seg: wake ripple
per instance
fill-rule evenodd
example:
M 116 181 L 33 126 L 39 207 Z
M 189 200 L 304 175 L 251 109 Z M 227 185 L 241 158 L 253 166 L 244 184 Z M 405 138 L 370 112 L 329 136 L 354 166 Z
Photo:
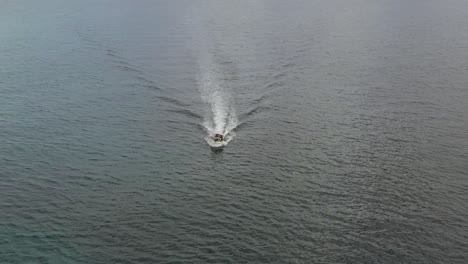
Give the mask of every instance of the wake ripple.
M 203 126 L 206 130 L 208 134 L 206 140 L 209 145 L 213 147 L 219 147 L 220 143 L 212 141 L 212 138 L 216 133 L 224 135 L 225 139 L 221 146 L 227 145 L 232 140 L 235 135 L 232 130 L 236 128 L 238 124 L 238 120 L 235 111 L 230 94 L 220 86 L 216 79 L 213 77 L 212 73 L 209 72 L 202 75 L 200 87 L 202 92 L 202 98 L 210 107 L 205 116 Z

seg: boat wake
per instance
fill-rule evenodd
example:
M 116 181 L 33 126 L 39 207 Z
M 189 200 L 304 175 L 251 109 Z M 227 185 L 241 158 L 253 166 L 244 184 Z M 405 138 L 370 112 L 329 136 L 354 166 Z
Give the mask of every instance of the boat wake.
M 208 21 L 198 20 L 206 16 L 197 12 L 205 12 L 199 9 L 195 14 L 194 20 L 199 22 L 193 24 L 194 39 L 197 44 L 195 49 L 198 66 L 198 72 L 197 81 L 202 100 L 206 103 L 205 113 L 203 117 L 203 126 L 207 133 L 205 139 L 208 144 L 213 147 L 221 147 L 227 145 L 235 136 L 233 131 L 238 125 L 238 120 L 234 106 L 235 105 L 229 88 L 224 81 L 225 77 L 222 70 L 222 65 L 217 62 L 216 36 L 212 35 L 210 30 Z M 214 134 L 221 134 L 225 138 L 221 141 L 214 141 Z
M 221 85 L 221 80 L 217 77 L 220 75 L 211 69 L 200 74 L 199 86 L 202 94 L 202 99 L 209 106 L 204 117 L 203 127 L 204 127 L 208 134 L 205 139 L 208 144 L 213 147 L 221 147 L 226 145 L 234 138 L 235 134 L 233 130 L 238 124 L 238 120 L 234 109 L 231 95 L 227 92 L 226 88 Z M 220 134 L 224 136 L 224 140 L 221 142 L 212 140 L 215 134 Z

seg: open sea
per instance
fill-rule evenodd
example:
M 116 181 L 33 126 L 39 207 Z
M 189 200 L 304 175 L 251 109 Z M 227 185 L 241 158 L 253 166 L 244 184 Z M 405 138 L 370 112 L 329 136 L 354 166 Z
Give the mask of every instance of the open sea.
M 468 264 L 468 1 L 462 0 L 163 0 L 42 0 L 0 0 L 0 264 L 194 263 L 459 263 Z M 223 149 L 210 148 L 212 134 L 221 132 L 226 138 Z

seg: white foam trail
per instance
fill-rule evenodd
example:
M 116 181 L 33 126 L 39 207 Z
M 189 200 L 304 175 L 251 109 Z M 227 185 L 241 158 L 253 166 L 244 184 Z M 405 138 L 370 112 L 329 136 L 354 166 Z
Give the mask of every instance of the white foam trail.
M 212 123 L 212 127 L 215 133 L 224 133 L 225 124 L 227 117 L 228 112 L 227 110 L 228 102 L 226 102 L 226 97 L 228 96 L 223 90 L 210 72 L 205 72 L 202 76 L 201 84 L 202 92 L 202 99 L 206 102 L 211 105 Z
M 207 141 L 211 146 L 209 139 L 216 133 L 223 134 L 224 138 L 223 144 L 227 144 L 234 136 L 232 130 L 236 127 L 238 123 L 231 94 L 227 86 L 223 81 L 223 75 L 220 69 L 220 65 L 215 61 L 216 47 L 215 49 L 216 38 L 209 29 L 209 22 L 202 18 L 207 17 L 206 10 L 198 9 L 194 9 L 191 18 L 193 19 L 190 24 L 193 26 L 193 38 L 196 44 L 195 50 L 199 68 L 198 77 L 198 85 L 202 99 L 209 107 L 205 114 L 203 125 L 208 132 Z
M 206 71 L 201 74 L 199 86 L 202 94 L 202 98 L 210 107 L 209 111 L 205 114 L 204 126 L 208 132 L 207 141 L 211 146 L 219 146 L 219 143 L 212 142 L 211 137 L 217 133 L 222 134 L 226 137 L 222 145 L 226 145 L 234 136 L 232 130 L 236 127 L 238 122 L 232 102 L 232 98 L 226 89 L 222 87 L 221 82 L 215 71 Z

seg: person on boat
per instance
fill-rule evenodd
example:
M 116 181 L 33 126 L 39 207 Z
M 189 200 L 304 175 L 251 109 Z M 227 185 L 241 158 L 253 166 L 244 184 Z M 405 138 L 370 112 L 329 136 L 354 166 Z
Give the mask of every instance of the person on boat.
M 222 141 L 223 139 L 223 135 L 219 134 L 215 134 L 214 137 L 214 141 Z

